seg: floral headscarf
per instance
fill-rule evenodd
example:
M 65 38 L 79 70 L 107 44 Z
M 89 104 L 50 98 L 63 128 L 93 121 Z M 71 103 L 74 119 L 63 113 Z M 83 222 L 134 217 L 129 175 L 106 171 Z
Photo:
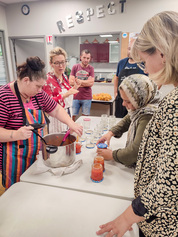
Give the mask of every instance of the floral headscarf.
M 133 74 L 124 79 L 121 84 L 119 88 L 123 90 L 131 103 L 135 107 L 134 111 L 129 110 L 128 113 L 130 115 L 131 123 L 129 127 L 127 141 L 126 146 L 128 146 L 134 139 L 136 133 L 137 123 L 140 117 L 144 114 L 153 114 L 156 109 L 157 109 L 159 101 L 160 101 L 160 94 L 158 90 L 157 85 L 150 79 L 146 75 L 140 74 Z

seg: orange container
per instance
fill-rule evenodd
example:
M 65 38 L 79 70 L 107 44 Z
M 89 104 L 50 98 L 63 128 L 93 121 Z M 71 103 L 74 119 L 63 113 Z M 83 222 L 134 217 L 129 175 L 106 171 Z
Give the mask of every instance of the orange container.
M 104 157 L 102 156 L 97 155 L 94 159 L 94 163 L 98 163 L 102 165 L 103 169 L 104 172 L 105 170 L 104 161 Z
M 103 180 L 103 167 L 102 165 L 98 163 L 94 163 L 92 166 L 91 175 L 91 179 L 95 182 L 99 182 Z

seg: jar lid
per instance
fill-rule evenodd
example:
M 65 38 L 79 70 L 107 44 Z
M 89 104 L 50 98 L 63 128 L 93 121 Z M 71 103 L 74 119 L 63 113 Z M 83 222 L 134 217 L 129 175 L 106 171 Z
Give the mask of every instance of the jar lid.
M 87 129 L 86 134 L 92 134 L 94 132 L 92 130 L 88 130 Z
M 103 143 L 100 143 L 96 146 L 100 149 L 102 149 L 107 148 L 107 144 Z
M 86 147 L 87 148 L 91 149 L 95 147 L 95 144 L 87 144 Z
M 82 120 L 87 121 L 91 121 L 91 119 L 89 118 L 85 118 Z

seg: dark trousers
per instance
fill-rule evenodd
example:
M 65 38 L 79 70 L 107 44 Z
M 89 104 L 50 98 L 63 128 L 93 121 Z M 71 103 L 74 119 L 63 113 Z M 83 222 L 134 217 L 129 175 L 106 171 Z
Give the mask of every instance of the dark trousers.
M 145 236 L 141 230 L 139 228 L 139 237 L 145 237 Z
M 126 108 L 122 105 L 123 101 L 121 97 L 119 96 L 118 95 L 115 99 L 115 114 L 116 118 L 123 118 L 128 112 Z

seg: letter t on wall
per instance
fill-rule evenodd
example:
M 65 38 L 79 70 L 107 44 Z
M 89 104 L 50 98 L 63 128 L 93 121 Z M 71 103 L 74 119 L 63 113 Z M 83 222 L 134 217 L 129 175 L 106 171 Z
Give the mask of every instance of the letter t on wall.
M 121 13 L 125 12 L 124 11 L 124 3 L 126 3 L 126 0 L 120 0 L 121 6 Z

